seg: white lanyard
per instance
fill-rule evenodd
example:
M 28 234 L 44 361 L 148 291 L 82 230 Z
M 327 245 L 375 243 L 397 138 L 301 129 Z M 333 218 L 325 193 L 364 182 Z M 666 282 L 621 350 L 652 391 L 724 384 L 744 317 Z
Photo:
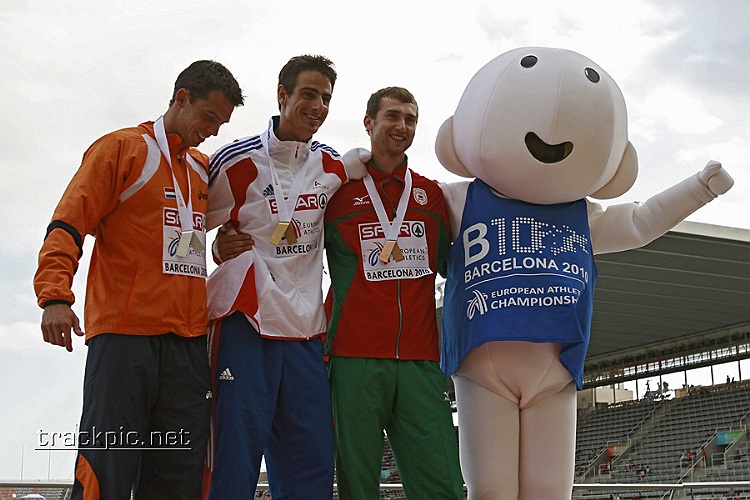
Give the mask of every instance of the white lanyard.
M 174 175 L 169 146 L 163 121 L 163 116 L 160 116 L 154 123 L 154 130 L 157 143 L 162 154 L 166 159 L 168 163 L 173 182 L 182 232 L 177 252 L 177 255 L 184 257 L 186 255 L 193 236 L 193 217 L 190 176 L 186 165 L 186 174 L 188 190 L 187 204 L 178 183 Z
M 293 229 L 288 228 L 295 210 L 298 198 L 301 192 L 306 174 L 306 170 L 303 166 L 297 173 L 294 178 L 290 189 L 289 194 L 286 198 L 280 183 L 279 177 L 270 154 L 270 150 L 267 135 L 262 133 L 261 141 L 265 149 L 272 179 L 273 186 L 279 222 L 279 227 L 284 227 L 285 230 L 290 229 L 290 231 L 286 231 L 287 239 L 292 239 Z M 274 233 L 276 237 L 272 238 L 272 243 L 278 244 L 280 240 L 280 235 L 285 233 Z M 269 129 L 268 134 L 272 133 Z
M 412 177 L 409 169 L 407 167 L 405 175 L 405 186 L 400 198 L 393 221 L 390 221 L 387 215 L 378 191 L 369 172 L 363 179 L 372 204 L 380 224 L 384 232 L 386 239 L 386 245 L 381 253 L 380 259 L 387 262 L 392 251 L 394 251 L 394 259 L 399 260 L 400 253 L 397 249 L 397 241 L 401 226 L 404 220 L 412 188 Z

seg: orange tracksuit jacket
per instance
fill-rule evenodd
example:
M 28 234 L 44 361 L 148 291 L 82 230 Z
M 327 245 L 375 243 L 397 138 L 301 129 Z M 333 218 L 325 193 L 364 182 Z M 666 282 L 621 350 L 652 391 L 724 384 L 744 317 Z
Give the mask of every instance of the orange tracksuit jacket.
M 206 292 L 204 278 L 163 273 L 164 224 L 166 220 L 177 208 L 169 165 L 156 145 L 152 121 L 110 133 L 96 141 L 85 153 L 80 167 L 67 188 L 55 211 L 39 256 L 39 265 L 33 282 L 40 307 L 51 301 L 75 302 L 71 286 L 81 256 L 85 234 L 94 234 L 95 240 L 87 281 L 84 315 L 84 328 L 87 340 L 101 333 L 156 335 L 170 332 L 186 337 L 205 335 L 207 327 Z M 207 157 L 194 148 L 184 150 L 179 135 L 169 133 L 168 137 L 175 177 L 184 196 L 188 193 L 186 175 L 190 174 L 190 192 L 197 226 L 204 223 L 207 209 Z M 191 164 L 183 157 L 187 153 L 196 161 Z

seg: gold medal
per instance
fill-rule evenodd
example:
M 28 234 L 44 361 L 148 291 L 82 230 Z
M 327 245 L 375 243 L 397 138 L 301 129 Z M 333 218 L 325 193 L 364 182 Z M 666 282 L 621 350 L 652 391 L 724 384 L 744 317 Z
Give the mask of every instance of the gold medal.
M 278 245 L 281 241 L 282 237 L 284 237 L 287 232 L 290 228 L 290 222 L 279 222 L 270 240 L 269 239 L 270 243 L 274 245 Z M 294 239 L 296 243 L 296 236 Z
M 297 241 L 297 237 L 293 225 L 289 224 L 285 232 L 286 239 L 288 244 L 295 244 Z
M 288 222 L 279 222 L 270 240 L 269 241 L 274 245 L 278 245 L 284 236 L 289 244 L 295 244 L 297 241 L 297 237 L 293 225 Z

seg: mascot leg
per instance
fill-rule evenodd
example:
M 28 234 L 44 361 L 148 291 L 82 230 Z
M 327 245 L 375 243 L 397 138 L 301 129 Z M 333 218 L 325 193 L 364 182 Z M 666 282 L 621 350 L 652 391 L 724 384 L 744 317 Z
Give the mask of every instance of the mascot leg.
M 566 369 L 559 363 L 559 344 L 510 341 L 488 342 L 471 351 L 454 376 L 458 411 L 461 466 L 471 500 L 539 500 L 570 500 L 574 469 L 575 423 L 576 410 L 575 385 Z
M 521 411 L 520 473 L 519 477 L 520 489 L 519 499 L 532 499 L 567 500 L 571 498 L 574 479 L 576 422 L 576 389 L 575 384 L 568 374 L 568 382 L 560 392 L 528 406 Z
M 468 491 L 468 500 L 517 500 L 518 494 L 519 414 L 517 405 L 477 384 L 468 377 L 457 374 L 453 376 L 459 415 L 458 419 L 459 437 L 459 449 L 461 469 Z

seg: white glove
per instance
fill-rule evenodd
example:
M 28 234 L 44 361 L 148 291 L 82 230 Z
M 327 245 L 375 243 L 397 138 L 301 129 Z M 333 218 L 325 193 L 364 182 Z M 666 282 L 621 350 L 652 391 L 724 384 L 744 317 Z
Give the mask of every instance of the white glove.
M 371 160 L 372 155 L 368 150 L 361 148 L 354 148 L 347 152 L 342 158 L 349 180 L 361 180 L 367 173 L 367 171 L 365 163 Z
M 715 197 L 724 194 L 735 184 L 733 179 L 722 166 L 720 162 L 710 160 L 704 168 L 703 170 L 698 173 L 698 177 L 702 184 L 706 186 L 711 191 Z

